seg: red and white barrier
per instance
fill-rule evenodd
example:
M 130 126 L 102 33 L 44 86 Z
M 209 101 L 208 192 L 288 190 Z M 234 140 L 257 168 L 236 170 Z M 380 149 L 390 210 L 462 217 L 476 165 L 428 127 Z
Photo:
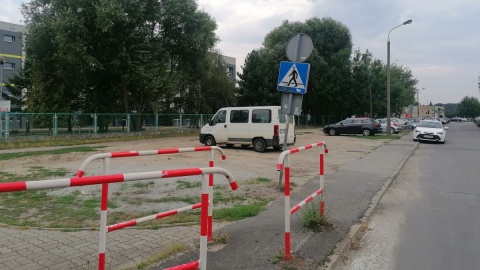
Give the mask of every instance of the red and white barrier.
M 180 268 L 183 269 L 197 269 L 199 266 L 201 270 L 206 270 L 208 220 L 209 188 L 209 179 L 206 175 L 213 174 L 223 174 L 227 179 L 233 191 L 239 188 L 230 172 L 222 168 L 214 167 L 207 168 L 192 168 L 158 171 L 134 173 L 93 176 L 46 180 L 13 182 L 0 183 L 0 193 L 9 192 L 34 190 L 80 186 L 113 183 L 152 179 L 180 177 L 185 176 L 202 175 L 202 190 L 200 236 L 200 258 L 197 262 L 189 263 L 190 267 L 197 265 L 196 268 Z M 99 261 L 98 270 L 104 270 L 106 258 L 105 251 L 107 226 L 101 226 L 100 230 L 106 231 L 100 234 Z M 101 209 L 106 209 L 106 206 L 102 198 Z M 105 188 L 101 193 L 108 193 L 108 188 Z M 101 219 L 106 217 L 102 211 Z
M 137 157 L 140 156 L 157 155 L 183 153 L 192 152 L 211 151 L 211 158 L 209 162 L 209 167 L 214 167 L 214 156 L 215 151 L 219 151 L 223 161 L 226 159 L 225 151 L 217 146 L 203 146 L 199 147 L 177 148 L 158 149 L 154 150 L 133 151 L 102 153 L 93 155 L 84 160 L 77 172 L 77 177 L 82 177 L 85 173 L 85 171 L 89 164 L 94 161 L 102 158 L 104 162 L 103 169 L 104 167 L 104 174 L 109 174 L 109 159 L 114 158 Z M 102 188 L 101 227 L 106 227 L 108 202 L 108 185 L 103 183 Z M 213 202 L 209 204 L 208 242 L 212 241 L 213 213 Z M 214 178 L 213 174 L 210 174 L 209 179 L 209 186 L 210 192 L 209 197 L 213 199 L 213 188 Z M 127 226 L 121 226 L 121 228 L 130 226 L 134 226 L 138 223 L 130 222 L 126 222 Z M 110 232 L 110 230 L 100 230 L 100 233 L 105 233 Z
M 324 154 L 328 152 L 328 148 L 324 142 L 318 142 L 313 144 L 312 144 L 287 150 L 282 152 L 279 157 L 277 164 L 277 171 L 284 169 L 285 181 L 284 189 L 285 197 L 285 259 L 286 261 L 290 260 L 290 248 L 291 250 L 290 241 L 290 223 L 291 215 L 297 211 L 308 202 L 312 201 L 315 196 L 321 195 L 321 199 L 320 206 L 321 215 L 324 216 L 324 202 L 323 198 L 324 190 Z M 319 161 L 320 189 L 316 190 L 314 193 L 298 204 L 294 207 L 290 209 L 290 176 L 289 155 L 295 153 L 306 150 L 311 149 L 318 146 L 321 147 L 322 150 L 319 156 Z M 285 167 L 283 167 L 285 163 Z

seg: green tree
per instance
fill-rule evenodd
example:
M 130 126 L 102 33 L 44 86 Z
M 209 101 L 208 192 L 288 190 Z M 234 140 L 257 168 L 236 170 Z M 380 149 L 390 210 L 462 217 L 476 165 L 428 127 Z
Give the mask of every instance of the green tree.
M 465 96 L 458 105 L 457 108 L 457 115 L 463 117 L 469 117 L 473 118 L 479 116 L 480 114 L 480 103 L 478 99 L 474 97 Z
M 348 111 L 352 111 L 354 106 L 351 104 L 353 91 L 350 86 L 350 56 L 352 44 L 350 32 L 346 26 L 330 18 L 318 18 L 314 17 L 302 23 L 285 21 L 279 26 L 266 35 L 262 48 L 253 51 L 247 56 L 243 70 L 243 74 L 239 74 L 239 101 L 240 105 L 266 104 L 271 105 L 280 103 L 280 96 L 276 89 L 280 61 L 288 61 L 285 54 L 285 43 L 293 36 L 299 33 L 304 33 L 312 37 L 314 50 L 306 62 L 311 64 L 307 95 L 308 99 L 303 99 L 303 112 L 313 114 L 341 114 L 346 115 Z
M 225 69 L 205 68 L 206 62 L 211 68 L 219 63 L 208 63 L 218 38 L 214 32 L 218 26 L 209 14 L 199 10 L 195 0 L 176 1 L 172 0 L 81 0 L 77 1 L 59 0 L 33 0 L 23 5 L 23 12 L 29 33 L 27 41 L 27 58 L 31 65 L 31 86 L 28 92 L 28 108 L 32 111 L 84 111 L 101 113 L 108 112 L 151 112 L 158 109 L 168 112 L 173 107 L 177 111 L 184 111 L 191 106 L 191 102 L 185 102 L 201 86 L 202 90 L 195 93 L 205 95 L 217 89 L 218 85 L 211 85 L 206 80 L 224 75 L 223 82 L 227 79 Z M 140 129 L 141 119 L 136 119 L 134 129 Z M 230 99 L 221 99 L 226 105 L 231 103 Z M 209 100 L 208 96 L 197 97 L 202 100 Z M 233 89 L 223 89 L 228 91 L 233 96 Z M 205 74 L 207 70 L 218 74 Z M 177 96 L 186 98 L 175 100 Z M 210 105 L 204 101 L 205 107 Z

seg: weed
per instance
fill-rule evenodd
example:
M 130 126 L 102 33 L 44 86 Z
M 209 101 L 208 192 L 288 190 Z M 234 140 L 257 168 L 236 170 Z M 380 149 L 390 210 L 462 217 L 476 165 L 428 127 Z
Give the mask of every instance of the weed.
M 315 204 L 313 201 L 306 205 L 305 205 L 303 210 L 301 214 L 301 219 L 303 226 L 315 232 L 331 231 L 334 230 L 334 226 L 328 221 L 326 215 L 322 216 L 319 208 L 319 204 Z
M 100 148 L 104 148 L 103 147 L 72 147 L 70 148 L 65 148 L 43 151 L 33 151 L 23 152 L 9 153 L 5 153 L 0 156 L 0 160 L 8 160 L 26 157 L 38 156 L 47 155 L 62 154 L 80 152 L 89 152 L 96 151 Z M 5 149 L 7 148 L 3 148 L 1 149 Z
M 224 233 L 220 234 L 213 234 L 212 237 L 212 243 L 215 244 L 227 244 L 230 240 L 231 238 L 231 234 L 227 233 Z

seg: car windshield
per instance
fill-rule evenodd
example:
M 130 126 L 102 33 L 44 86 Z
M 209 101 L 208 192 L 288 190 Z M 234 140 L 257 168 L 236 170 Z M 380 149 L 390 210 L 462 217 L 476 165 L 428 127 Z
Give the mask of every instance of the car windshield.
M 441 128 L 443 127 L 441 123 L 439 122 L 423 121 L 421 121 L 417 126 L 417 127 L 434 128 Z

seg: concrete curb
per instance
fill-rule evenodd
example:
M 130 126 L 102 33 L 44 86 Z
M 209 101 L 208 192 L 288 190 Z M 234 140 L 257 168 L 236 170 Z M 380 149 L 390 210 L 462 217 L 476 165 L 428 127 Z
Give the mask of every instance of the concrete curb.
M 417 147 L 419 143 L 417 142 L 406 156 L 389 176 L 386 181 L 382 187 L 375 195 L 372 199 L 368 208 L 363 216 L 359 221 L 359 223 L 352 225 L 349 232 L 344 239 L 337 243 L 333 251 L 332 255 L 328 256 L 326 260 L 325 259 L 325 264 L 320 267 L 320 269 L 325 270 L 331 270 L 335 269 L 337 265 L 341 260 L 342 256 L 346 254 L 351 248 L 353 243 L 361 239 L 365 230 L 368 225 L 369 220 L 373 213 L 377 207 L 380 200 L 386 191 L 394 181 L 399 172 L 403 167 Z

